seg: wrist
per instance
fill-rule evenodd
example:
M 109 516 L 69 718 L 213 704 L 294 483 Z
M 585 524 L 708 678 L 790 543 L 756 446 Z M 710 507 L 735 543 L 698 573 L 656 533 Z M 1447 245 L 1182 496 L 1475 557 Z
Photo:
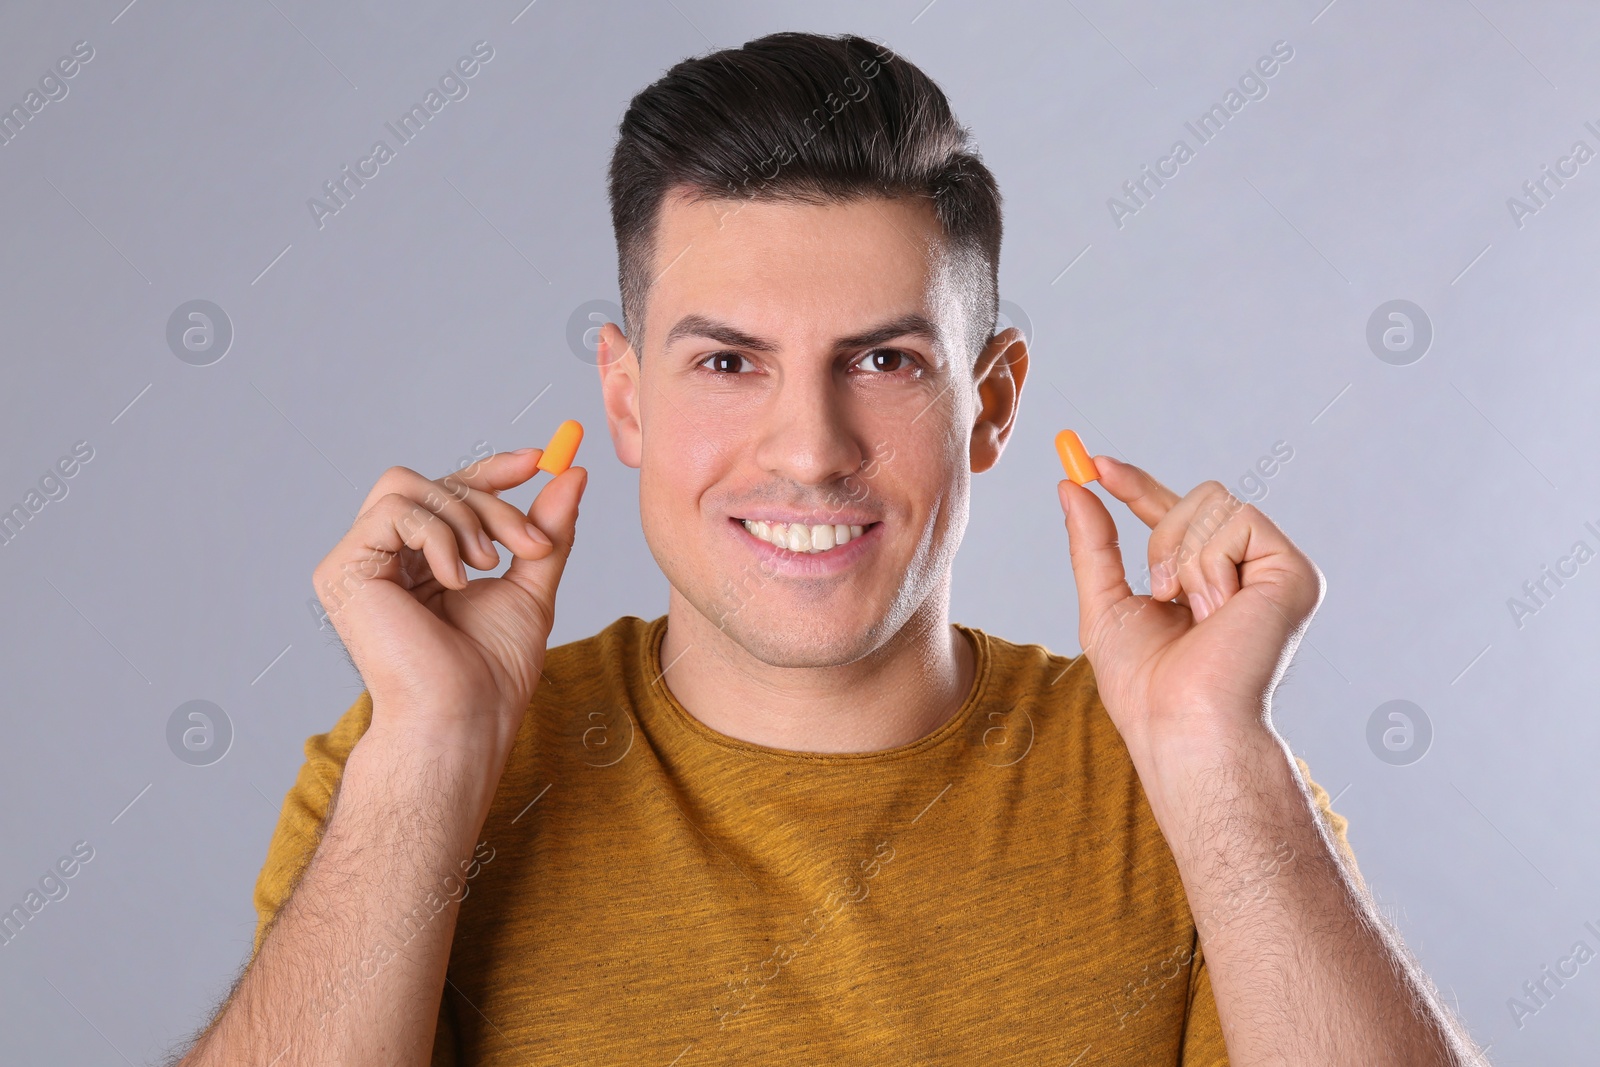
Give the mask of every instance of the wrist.
M 1282 791 L 1295 792 L 1293 760 L 1280 737 L 1267 721 L 1232 724 L 1149 738 L 1134 762 L 1152 811 L 1163 828 L 1171 830 L 1210 819 L 1226 818 L 1241 805 L 1254 805 Z
M 342 797 L 353 780 L 371 785 L 391 806 L 436 818 L 450 835 L 476 836 L 485 821 L 504 767 L 507 751 L 484 732 L 434 728 L 406 722 L 380 722 L 377 717 L 349 754 L 340 793 Z
M 374 744 L 392 745 L 397 749 L 442 760 L 448 765 L 488 767 L 502 764 L 519 732 L 526 708 L 511 709 L 482 703 L 451 700 L 423 703 L 374 697 L 369 727 L 363 736 L 374 738 Z

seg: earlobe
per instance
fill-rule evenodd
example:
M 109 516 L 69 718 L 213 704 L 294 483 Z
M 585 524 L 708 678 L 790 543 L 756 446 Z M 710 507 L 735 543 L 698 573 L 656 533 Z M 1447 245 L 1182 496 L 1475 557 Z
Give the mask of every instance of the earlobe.
M 639 362 L 631 344 L 614 323 L 607 323 L 602 327 L 596 351 L 603 403 L 609 431 L 619 460 L 629 467 L 640 468 L 642 448 L 641 436 Z

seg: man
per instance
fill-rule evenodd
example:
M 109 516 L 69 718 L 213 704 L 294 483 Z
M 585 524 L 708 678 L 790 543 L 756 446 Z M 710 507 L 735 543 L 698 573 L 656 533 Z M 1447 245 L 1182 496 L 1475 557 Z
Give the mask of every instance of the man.
M 904 59 L 859 38 L 780 34 L 679 65 L 631 101 L 610 173 L 625 325 L 605 325 L 597 348 L 606 417 L 616 455 L 639 472 L 642 529 L 671 589 L 665 617 L 619 619 L 596 636 L 545 651 L 587 474 L 576 466 L 548 482 L 525 515 L 496 495 L 533 477 L 538 449 L 504 453 L 438 481 L 400 467 L 385 472 L 313 579 L 367 689 L 331 731 L 311 738 L 255 892 L 261 919 L 252 963 L 185 1063 L 696 1064 L 714 1063 L 1453 1064 L 1481 1061 L 1366 894 L 1337 816 L 1271 727 L 1271 696 L 1323 594 L 1322 574 L 1266 517 L 1210 481 L 1181 496 L 1132 465 L 1096 456 L 1100 484 L 1150 527 L 1151 597 L 1130 593 L 1110 513 L 1091 489 L 1060 482 L 1085 654 L 1071 659 L 948 622 L 951 567 L 968 518 L 969 476 L 995 466 L 1015 424 L 1030 353 L 1016 328 L 994 333 L 1001 226 L 998 190 L 936 86 Z M 501 578 L 466 578 L 500 563 L 493 541 L 515 555 Z M 1060 561 L 1038 560 L 1042 581 L 1058 580 Z

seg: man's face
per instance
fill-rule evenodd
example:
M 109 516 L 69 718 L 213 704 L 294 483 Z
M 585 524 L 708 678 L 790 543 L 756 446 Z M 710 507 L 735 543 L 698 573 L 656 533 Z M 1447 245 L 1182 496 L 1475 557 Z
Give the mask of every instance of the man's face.
M 620 459 L 640 468 L 642 528 L 653 555 L 678 593 L 750 655 L 776 667 L 826 666 L 852 662 L 886 644 L 917 612 L 943 619 L 951 565 L 967 522 L 970 473 L 992 466 L 1008 434 L 1027 357 L 1013 330 L 988 345 L 974 370 L 968 291 L 974 271 L 961 271 L 944 251 L 941 227 L 926 200 L 874 199 L 822 206 L 771 202 L 700 201 L 669 196 L 659 217 L 641 363 L 614 326 L 606 326 L 601 354 L 608 418 Z

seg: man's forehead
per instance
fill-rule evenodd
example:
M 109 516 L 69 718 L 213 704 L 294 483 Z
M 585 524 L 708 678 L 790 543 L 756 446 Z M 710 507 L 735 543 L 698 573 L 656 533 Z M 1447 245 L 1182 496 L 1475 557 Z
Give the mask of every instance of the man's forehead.
M 692 335 L 755 351 L 768 351 L 774 338 L 761 336 L 753 320 L 778 320 L 796 314 L 827 325 L 824 340 L 838 348 L 867 347 L 900 337 L 919 336 L 942 351 L 964 327 L 956 265 L 945 247 L 941 227 L 926 200 L 868 197 L 822 204 L 796 201 L 698 196 L 682 190 L 664 199 L 654 250 L 655 270 L 647 312 L 663 348 Z
M 658 275 L 667 270 L 693 244 L 714 244 L 725 252 L 746 248 L 755 253 L 779 240 L 792 247 L 852 244 L 864 251 L 880 248 L 903 269 L 913 267 L 926 274 L 947 252 L 942 227 L 927 198 L 863 196 L 840 200 L 815 201 L 780 197 L 742 197 L 720 196 L 681 187 L 664 197 L 656 226 L 655 270 Z

